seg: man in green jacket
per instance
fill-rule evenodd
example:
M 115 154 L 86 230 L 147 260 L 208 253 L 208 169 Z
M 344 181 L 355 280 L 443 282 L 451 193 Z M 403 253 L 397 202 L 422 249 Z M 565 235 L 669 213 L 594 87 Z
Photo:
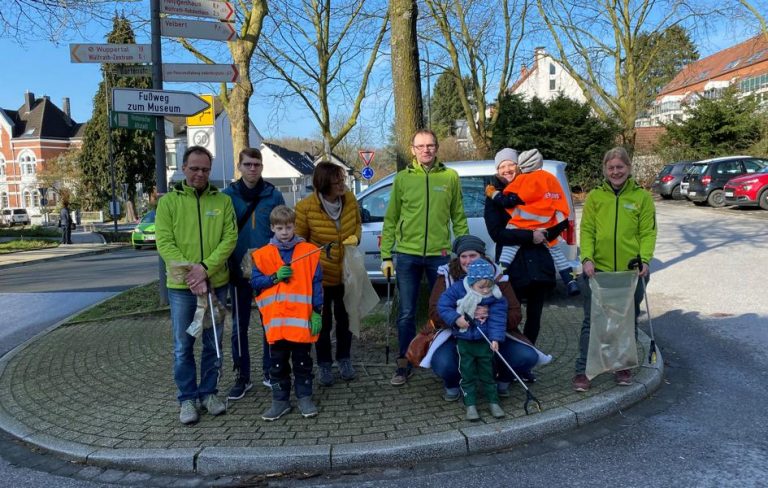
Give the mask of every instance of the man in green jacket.
M 200 380 L 198 385 L 194 349 L 195 337 L 185 332 L 194 318 L 199 298 L 204 298 L 213 291 L 221 302 L 225 303 L 229 274 L 226 263 L 237 242 L 238 231 L 231 199 L 208 182 L 212 161 L 212 155 L 203 147 L 193 145 L 184 152 L 182 169 L 186 180 L 175 185 L 172 191 L 160 198 L 156 214 L 156 235 L 158 251 L 166 265 L 168 294 L 174 341 L 174 377 L 178 390 L 178 400 L 181 406 L 179 419 L 184 425 L 199 421 L 197 401 L 212 415 L 220 415 L 226 411 L 226 406 L 217 396 L 220 361 L 217 357 L 213 327 L 203 328 Z M 216 323 L 216 335 L 220 352 L 223 324 Z M 183 281 L 176 277 L 178 269 L 188 269 Z
M 382 271 L 389 278 L 395 271 L 400 301 L 397 321 L 399 348 L 396 370 L 390 384 L 397 386 L 405 384 L 412 371 L 405 357 L 408 346 L 415 335 L 415 317 L 422 276 L 426 275 L 431 290 L 436 280 L 438 267 L 449 262 L 451 246 L 451 225 L 455 238 L 469 233 L 464 209 L 460 180 L 456 172 L 437 161 L 438 144 L 436 135 L 430 130 L 423 129 L 416 132 L 412 140 L 411 149 L 414 159 L 408 167 L 400 171 L 395 177 L 382 229 L 381 241 Z M 396 260 L 393 266 L 393 252 Z

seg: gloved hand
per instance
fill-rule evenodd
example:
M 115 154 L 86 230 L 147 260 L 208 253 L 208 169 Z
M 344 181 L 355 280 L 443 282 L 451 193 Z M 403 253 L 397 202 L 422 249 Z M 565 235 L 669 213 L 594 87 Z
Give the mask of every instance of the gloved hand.
M 485 190 L 485 194 L 488 198 L 493 199 L 499 192 L 495 187 L 495 186 L 490 184 L 486 186 Z
M 350 245 L 355 246 L 359 244 L 359 240 L 356 235 L 353 234 L 348 237 L 342 241 L 342 245 Z
M 288 266 L 285 265 L 280 267 L 274 275 L 275 277 L 273 281 L 276 284 L 281 281 L 286 282 L 291 277 L 293 273 L 292 269 Z
M 385 277 L 390 277 L 394 275 L 394 266 L 392 260 L 387 259 L 387 260 L 382 261 L 381 267 L 381 271 L 382 271 Z
M 320 333 L 322 326 L 322 319 L 320 314 L 314 311 L 311 316 L 311 335 L 317 335 Z

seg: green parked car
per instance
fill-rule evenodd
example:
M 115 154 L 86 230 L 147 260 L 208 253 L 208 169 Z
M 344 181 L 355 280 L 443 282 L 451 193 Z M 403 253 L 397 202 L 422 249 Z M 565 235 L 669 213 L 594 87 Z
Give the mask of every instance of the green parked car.
M 144 216 L 131 234 L 131 243 L 135 250 L 144 247 L 156 248 L 155 227 L 155 211 L 150 211 Z

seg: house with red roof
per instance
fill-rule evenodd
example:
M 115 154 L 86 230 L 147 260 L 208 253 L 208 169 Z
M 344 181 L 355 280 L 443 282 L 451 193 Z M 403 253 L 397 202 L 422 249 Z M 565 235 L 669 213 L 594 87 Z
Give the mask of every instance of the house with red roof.
M 27 92 L 24 96 L 24 103 L 16 110 L 0 108 L 0 208 L 26 208 L 32 217 L 41 215 L 41 194 L 36 175 L 45 168 L 46 161 L 50 161 L 71 148 L 79 146 L 82 142 L 85 124 L 75 122 L 70 116 L 70 104 L 68 98 L 63 98 L 61 109 L 46 96 L 36 99 L 33 93 Z M 55 204 L 55 195 L 51 191 L 47 196 L 50 200 L 49 206 Z
M 569 98 L 582 103 L 586 101 L 585 95 L 572 75 L 559 63 L 550 56 L 543 47 L 535 47 L 534 52 L 533 62 L 530 68 L 524 64 L 521 69 L 520 77 L 509 87 L 509 92 L 522 95 L 526 100 L 536 97 L 543 101 L 549 100 L 556 97 L 560 93 Z
M 685 66 L 659 93 L 647 117 L 640 121 L 638 125 L 655 126 L 674 121 L 684 120 L 686 116 L 686 107 L 694 105 L 699 98 L 719 98 L 724 89 L 735 84 L 743 95 L 756 94 L 763 103 L 768 102 L 768 38 L 763 34 L 759 34 L 741 43 L 718 52 Z

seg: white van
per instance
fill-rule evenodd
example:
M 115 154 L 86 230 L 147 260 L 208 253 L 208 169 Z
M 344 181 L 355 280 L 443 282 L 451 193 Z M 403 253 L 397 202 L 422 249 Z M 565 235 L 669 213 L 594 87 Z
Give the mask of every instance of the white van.
M 359 248 L 365 256 L 365 266 L 371 281 L 375 283 L 385 283 L 385 278 L 380 270 L 381 258 L 380 254 L 381 232 L 395 173 L 392 173 L 357 195 L 362 217 L 362 236 Z M 495 172 L 495 162 L 491 160 L 448 162 L 444 164 L 458 172 L 462 186 L 464 209 L 467 217 L 470 234 L 479 237 L 485 241 L 488 256 L 495 257 L 495 244 L 489 236 L 484 222 L 485 187 L 492 182 Z M 563 233 L 564 242 L 558 244 L 574 269 L 580 270 L 576 240 L 575 210 L 565 170 L 566 163 L 559 161 L 545 160 L 543 169 L 556 176 L 562 187 L 570 207 L 569 226 Z
M 2 225 L 12 226 L 17 224 L 24 225 L 31 225 L 31 219 L 25 208 L 7 208 L 2 210 Z

